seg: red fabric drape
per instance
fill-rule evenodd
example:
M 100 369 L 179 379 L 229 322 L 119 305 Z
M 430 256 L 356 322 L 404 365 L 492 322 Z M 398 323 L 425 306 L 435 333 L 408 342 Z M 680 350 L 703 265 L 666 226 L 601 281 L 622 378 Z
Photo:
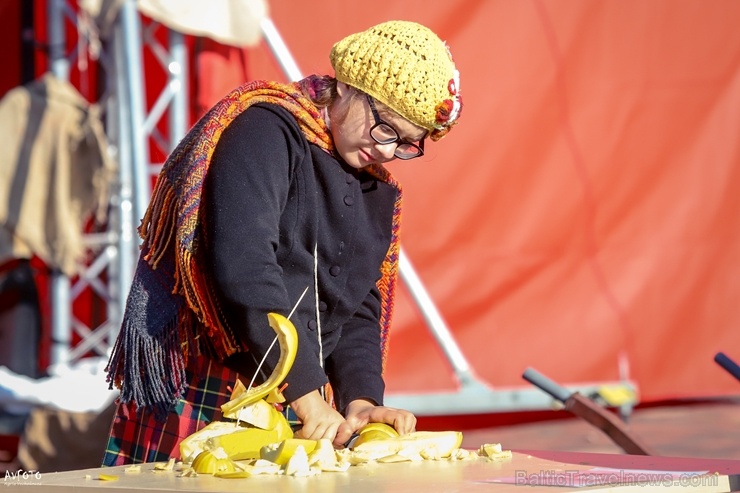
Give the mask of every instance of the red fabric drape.
M 718 350 L 740 361 L 740 196 L 740 96 L 740 2 L 733 0 L 600 0 L 538 0 L 374 1 L 347 6 L 339 0 L 309 3 L 287 0 L 270 3 L 271 17 L 303 73 L 331 73 L 328 57 L 333 41 L 387 19 L 410 19 L 426 24 L 447 40 L 461 74 L 461 89 L 466 103 L 460 123 L 443 141 L 428 146 L 424 159 L 390 165 L 394 174 L 405 186 L 405 209 L 401 242 L 476 373 L 493 387 L 528 386 L 519 376 L 528 365 L 563 383 L 617 380 L 620 356 L 629 364 L 629 378 L 638 384 L 642 401 L 739 394 L 739 384 L 711 360 Z M 388 393 L 452 389 L 456 385 L 449 366 L 407 293 L 398 300 L 387 375 Z M 277 62 L 265 45 L 253 49 L 211 53 L 194 64 L 194 102 L 203 107 L 246 78 L 284 79 Z
M 333 42 L 348 34 L 393 17 L 426 23 L 448 42 L 461 74 L 461 88 L 466 104 L 459 125 L 421 160 L 390 165 L 407 192 L 401 242 L 475 371 L 494 388 L 527 385 L 520 377 L 524 367 L 532 366 L 562 383 L 618 380 L 620 354 L 629 365 L 629 377 L 637 383 L 643 401 L 740 393 L 739 384 L 711 360 L 718 350 L 740 359 L 740 121 L 740 3 L 732 1 L 638 0 L 569 1 L 541 0 L 378 1 L 345 7 L 335 0 L 318 3 L 272 2 L 270 14 L 303 72 L 332 72 L 327 56 Z M 387 376 L 389 392 L 446 390 L 456 387 L 451 370 L 407 294 L 397 308 Z M 250 52 L 250 77 L 283 77 L 265 46 Z

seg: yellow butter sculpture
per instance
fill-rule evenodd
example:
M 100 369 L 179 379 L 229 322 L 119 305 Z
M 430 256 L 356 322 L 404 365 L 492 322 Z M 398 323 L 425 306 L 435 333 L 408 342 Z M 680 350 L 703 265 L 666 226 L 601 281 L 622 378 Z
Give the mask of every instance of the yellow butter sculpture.
M 260 458 L 267 460 L 280 465 L 285 465 L 295 453 L 298 447 L 302 447 L 307 454 L 312 452 L 317 447 L 317 441 L 305 439 L 290 438 L 279 442 L 275 442 L 262 447 L 260 451 Z
M 221 407 L 224 417 L 231 421 L 214 421 L 181 442 L 180 449 L 183 462 L 191 465 L 190 471 L 200 474 L 210 474 L 222 478 L 246 478 L 259 474 L 282 474 L 294 476 L 310 476 L 326 471 L 345 471 L 351 466 L 373 461 L 390 462 L 425 460 L 478 460 L 484 458 L 501 460 L 511 456 L 511 451 L 501 451 L 500 444 L 484 444 L 477 452 L 461 449 L 463 433 L 455 431 L 443 431 L 435 432 L 419 431 L 400 436 L 392 426 L 382 423 L 370 423 L 362 428 L 351 449 L 335 450 L 329 439 L 311 440 L 294 438 L 292 430 L 285 418 L 272 404 L 285 400 L 278 388 L 292 367 L 297 352 L 298 336 L 292 323 L 285 317 L 270 312 L 268 319 L 270 327 L 276 332 L 280 350 L 279 361 L 269 378 L 262 385 L 249 389 L 237 384 L 231 399 Z
M 199 453 L 192 463 L 192 467 L 198 474 L 211 474 L 233 472 L 237 469 L 236 468 L 233 461 L 229 459 L 226 453 L 221 449 L 217 449 L 212 451 L 208 450 Z
M 369 423 L 359 430 L 359 436 L 351 447 L 355 448 L 363 443 L 370 441 L 381 440 L 390 438 L 394 438 L 399 436 L 398 432 L 390 425 L 383 423 Z
M 278 389 L 290 370 L 297 354 L 298 337 L 295 327 L 287 318 L 275 313 L 268 313 L 269 326 L 276 332 L 280 350 L 280 356 L 276 366 L 268 379 L 261 385 L 248 389 L 235 396 L 221 407 L 224 417 L 236 421 L 232 422 L 213 421 L 202 429 L 184 439 L 179 446 L 183 462 L 192 463 L 201 452 L 222 449 L 230 460 L 238 460 L 259 458 L 261 448 L 266 445 L 292 438 L 293 432 L 284 416 L 263 399 L 279 402 L 284 399 Z
M 401 455 L 391 461 L 400 461 L 402 456 L 408 460 L 419 459 L 438 459 L 449 458 L 453 451 L 461 447 L 463 436 L 461 432 L 453 431 L 440 431 L 436 432 L 426 431 L 418 431 L 399 436 L 365 441 L 355 445 L 354 452 L 371 460 L 376 460 L 396 455 Z
M 292 367 L 297 353 L 298 339 L 295 327 L 287 318 L 275 313 L 268 313 L 268 323 L 276 333 L 280 349 L 280 356 L 278 362 L 269 378 L 259 386 L 248 389 L 244 393 L 228 402 L 221 407 L 224 416 L 228 418 L 236 418 L 235 414 L 240 409 L 271 395 L 283 402 L 285 397 L 275 392 L 286 377 Z

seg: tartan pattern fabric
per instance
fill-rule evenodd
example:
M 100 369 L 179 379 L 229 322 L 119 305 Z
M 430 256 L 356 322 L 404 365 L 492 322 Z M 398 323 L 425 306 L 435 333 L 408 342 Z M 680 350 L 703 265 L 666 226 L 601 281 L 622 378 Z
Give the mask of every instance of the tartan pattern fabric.
M 166 461 L 170 458 L 180 459 L 179 443 L 185 438 L 206 426 L 210 422 L 221 418 L 220 406 L 229 400 L 232 388 L 238 378 L 238 374 L 214 361 L 201 357 L 193 359 L 186 370 L 187 386 L 184 395 L 180 398 L 167 415 L 165 421 L 157 420 L 153 412 L 147 409 L 137 413 L 134 402 L 124 403 L 120 401 L 112 424 L 102 464 L 104 466 L 112 466 L 150 462 Z

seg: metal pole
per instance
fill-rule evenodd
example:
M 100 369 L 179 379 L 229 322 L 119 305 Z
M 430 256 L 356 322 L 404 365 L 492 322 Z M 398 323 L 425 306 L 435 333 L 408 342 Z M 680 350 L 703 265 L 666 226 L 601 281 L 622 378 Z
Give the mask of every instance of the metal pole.
M 261 22 L 260 26 L 264 37 L 268 45 L 284 72 L 291 81 L 296 81 L 303 78 L 301 72 L 273 22 L 269 18 L 265 17 Z
M 410 293 L 432 333 L 453 368 L 455 375 L 463 386 L 477 381 L 470 365 L 457 344 L 448 327 L 402 248 L 399 257 L 399 273 Z
M 115 63 L 115 77 L 117 145 L 119 167 L 118 174 L 118 203 L 114 205 L 117 224 L 111 226 L 119 232 L 118 243 L 118 254 L 116 266 L 118 277 L 115 281 L 115 298 L 118 312 L 110 319 L 119 327 L 132 279 L 137 257 L 138 245 L 134 212 L 134 171 L 131 130 L 132 130 L 128 87 L 128 75 L 124 50 L 125 35 L 121 23 L 116 23 L 113 40 L 113 51 Z M 109 336 L 112 345 L 118 331 Z
M 51 364 L 58 364 L 66 361 L 71 342 L 70 278 L 58 269 L 52 269 L 50 276 L 50 283 L 52 308 L 51 327 L 51 349 L 50 360 Z M 57 79 L 68 80 L 69 74 L 69 62 L 66 57 L 65 14 L 65 0 L 48 0 L 48 17 L 50 70 Z
M 48 12 L 49 50 L 50 68 L 54 76 L 62 80 L 69 80 L 70 63 L 66 56 L 65 13 L 66 0 L 48 0 Z
M 149 152 L 148 139 L 144 132 L 145 114 L 145 102 L 143 72 L 141 56 L 142 48 L 141 23 L 135 0 L 124 0 L 121 5 L 121 17 L 124 61 L 124 73 L 127 83 L 123 88 L 127 93 L 127 110 L 130 116 L 128 120 L 133 170 L 132 174 L 135 193 L 132 200 L 134 220 L 138 223 L 144 216 L 150 196 L 151 191 L 149 167 Z
M 188 65 L 187 50 L 184 42 L 184 38 L 183 34 L 170 29 L 169 32 L 169 48 L 171 59 L 168 69 L 170 74 L 170 86 L 173 92 L 173 98 L 170 105 L 169 114 L 169 129 L 170 133 L 169 138 L 170 145 L 169 152 L 173 151 L 176 146 L 185 135 L 188 129 L 189 117 L 187 102 L 188 87 L 187 83 Z

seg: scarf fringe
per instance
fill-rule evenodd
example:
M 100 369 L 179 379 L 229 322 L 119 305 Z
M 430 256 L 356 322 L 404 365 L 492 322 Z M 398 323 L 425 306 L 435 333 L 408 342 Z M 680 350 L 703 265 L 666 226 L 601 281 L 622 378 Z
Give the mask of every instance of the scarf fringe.
M 133 402 L 138 413 L 149 409 L 157 419 L 163 420 L 186 391 L 186 367 L 190 358 L 202 354 L 198 338 L 195 332 L 195 321 L 191 315 L 182 310 L 156 335 L 144 334 L 136 328 L 128 317 L 124 318 L 120 334 L 114 346 L 108 366 L 109 375 L 116 375 L 115 379 L 109 378 L 109 389 L 116 387 L 121 389 L 120 398 L 121 402 Z
M 176 224 L 174 215 L 167 213 L 176 201 L 174 190 L 167 182 L 167 177 L 160 176 L 153 192 L 150 203 L 138 231 L 140 236 L 144 240 L 143 247 L 145 252 L 144 259 L 155 269 L 165 254 L 174 237 Z

